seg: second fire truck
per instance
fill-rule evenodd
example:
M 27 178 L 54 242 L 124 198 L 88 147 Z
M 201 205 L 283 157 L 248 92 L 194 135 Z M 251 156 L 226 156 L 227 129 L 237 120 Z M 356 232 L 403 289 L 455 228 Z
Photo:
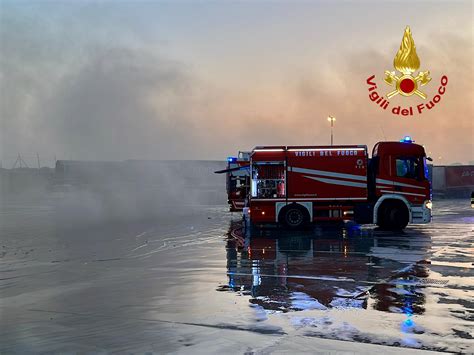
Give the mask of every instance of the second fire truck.
M 244 211 L 253 225 L 277 223 L 293 228 L 303 227 L 311 222 L 352 220 L 360 224 L 376 224 L 385 229 L 396 230 L 403 229 L 409 223 L 429 223 L 431 219 L 431 191 L 426 162 L 427 158 L 423 147 L 412 142 L 410 137 L 405 137 L 401 142 L 379 142 L 374 146 L 371 159 L 369 159 L 367 146 L 361 145 L 333 146 L 272 146 L 256 147 L 252 152 L 250 158 L 250 189 L 248 207 Z
M 227 157 L 227 169 L 222 170 L 214 172 L 220 174 L 226 173 L 226 186 L 229 208 L 230 212 L 242 211 L 249 193 L 250 169 L 249 163 L 250 157 L 250 152 L 245 152 L 239 151 L 238 156 L 236 157 Z

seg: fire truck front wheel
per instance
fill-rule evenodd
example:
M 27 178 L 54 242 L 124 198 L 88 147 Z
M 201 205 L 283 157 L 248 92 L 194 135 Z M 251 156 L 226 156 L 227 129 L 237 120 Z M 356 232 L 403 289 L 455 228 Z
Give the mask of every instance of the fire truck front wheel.
M 306 226 L 309 222 L 309 214 L 305 208 L 297 204 L 293 204 L 288 206 L 281 211 L 279 220 L 286 226 L 293 229 L 300 228 Z
M 378 226 L 383 229 L 390 230 L 400 230 L 404 229 L 407 225 L 409 220 L 409 214 L 408 210 L 404 204 L 400 201 L 388 201 L 383 203 L 379 210 Z

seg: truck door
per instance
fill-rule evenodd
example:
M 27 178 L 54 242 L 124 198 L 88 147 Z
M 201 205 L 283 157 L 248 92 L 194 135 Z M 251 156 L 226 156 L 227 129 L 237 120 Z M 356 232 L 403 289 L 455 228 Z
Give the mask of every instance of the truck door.
M 392 156 L 391 163 L 391 168 L 393 185 L 387 184 L 385 188 L 393 193 L 402 195 L 413 204 L 421 204 L 430 196 L 426 196 L 426 189 L 429 188 L 429 183 L 427 177 L 425 176 L 424 161 L 423 157 L 405 156 Z

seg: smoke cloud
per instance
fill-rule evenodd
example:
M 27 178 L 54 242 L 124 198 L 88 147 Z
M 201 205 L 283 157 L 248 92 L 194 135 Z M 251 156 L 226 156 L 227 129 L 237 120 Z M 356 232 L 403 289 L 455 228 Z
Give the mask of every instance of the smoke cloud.
M 219 66 L 198 66 L 204 59 L 194 60 L 189 51 L 181 57 L 167 52 L 172 43 L 149 40 L 156 29 L 139 26 L 129 18 L 118 17 L 121 7 L 113 11 L 105 4 L 98 9 L 111 16 L 102 17 L 80 7 L 77 13 L 65 6 L 48 14 L 43 8 L 19 9 L 8 3 L 0 14 L 0 91 L 0 155 L 6 167 L 13 162 L 18 152 L 34 156 L 37 151 L 45 158 L 99 160 L 150 159 L 217 159 L 264 144 L 327 144 L 329 140 L 328 114 L 336 117 L 335 140 L 336 144 L 366 144 L 370 146 L 383 139 L 394 140 L 409 133 L 438 159 L 437 164 L 474 161 L 472 112 L 472 33 L 436 31 L 427 36 L 412 28 L 422 70 L 430 70 L 433 81 L 423 88 L 430 98 L 435 94 L 442 73 L 450 77 L 447 92 L 435 109 L 420 116 L 408 118 L 397 117 L 382 111 L 369 101 L 365 80 L 374 73 L 383 95 L 389 90 L 383 82 L 383 71 L 391 69 L 404 26 L 399 27 L 397 39 L 381 43 L 354 32 L 352 36 L 359 46 L 352 45 L 345 36 L 343 41 L 337 31 L 324 37 L 308 31 L 325 43 L 329 37 L 335 42 L 310 57 L 303 48 L 297 48 L 281 37 L 277 45 L 297 50 L 293 56 L 275 51 L 275 38 L 268 37 L 255 52 L 248 52 L 244 42 L 222 44 L 233 53 L 241 53 L 240 59 L 224 55 L 214 58 Z M 390 105 L 416 106 L 418 101 L 395 97 Z M 204 50 L 213 37 L 209 33 L 198 48 Z M 219 34 L 224 39 L 233 37 L 236 32 L 228 30 Z M 265 51 L 276 52 L 275 57 L 258 58 Z M 197 44 L 181 40 L 180 44 L 195 48 Z M 274 28 L 275 37 L 282 34 L 281 28 Z M 134 12 L 147 12 L 144 5 Z M 164 34 L 160 38 L 175 38 Z

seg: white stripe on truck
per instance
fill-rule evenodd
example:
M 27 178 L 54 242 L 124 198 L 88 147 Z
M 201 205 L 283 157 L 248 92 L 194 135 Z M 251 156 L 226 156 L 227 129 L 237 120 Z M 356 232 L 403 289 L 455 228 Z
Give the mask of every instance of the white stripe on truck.
M 327 171 L 316 170 L 296 167 L 288 167 L 288 170 L 294 172 L 308 174 L 325 176 L 330 177 L 342 178 L 363 181 L 367 181 L 367 177 L 365 176 L 351 174 L 339 173 Z
M 380 184 L 391 185 L 406 187 L 414 188 L 419 189 L 425 189 L 424 187 L 403 183 L 393 181 L 389 180 L 381 179 L 376 179 L 376 183 Z
M 363 188 L 367 188 L 367 184 L 366 183 L 362 183 L 349 181 L 333 179 L 322 178 L 318 177 L 303 175 L 306 179 L 307 178 L 325 183 L 338 185 L 356 187 Z
M 403 192 L 395 191 L 381 190 L 382 194 L 383 193 L 398 194 L 405 195 L 418 196 L 423 197 L 426 195 L 413 193 Z

